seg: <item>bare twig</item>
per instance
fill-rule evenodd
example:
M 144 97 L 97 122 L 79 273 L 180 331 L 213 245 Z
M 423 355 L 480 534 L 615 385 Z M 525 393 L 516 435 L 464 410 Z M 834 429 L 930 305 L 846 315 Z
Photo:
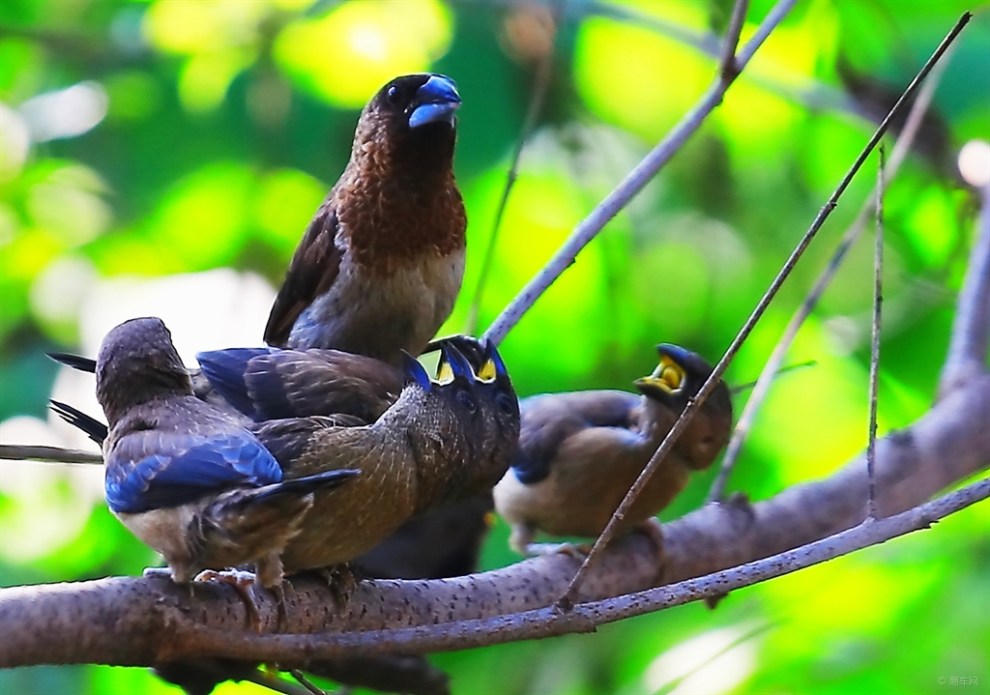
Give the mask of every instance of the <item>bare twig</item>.
M 720 76 L 708 89 L 697 105 L 678 124 L 575 229 L 569 238 L 542 270 L 528 283 L 488 329 L 483 337 L 499 343 L 544 292 L 574 261 L 578 254 L 602 229 L 656 174 L 674 155 L 701 125 L 705 119 L 721 102 L 733 79 L 727 81 Z M 740 52 L 736 60 L 738 71 L 743 70 L 756 51 L 793 6 L 797 0 L 779 0 L 751 39 Z
M 327 693 L 310 681 L 303 672 L 297 669 L 291 669 L 290 673 L 303 687 L 307 692 L 313 695 L 327 695 Z
M 261 670 L 257 670 L 246 678 L 241 679 L 284 695 L 308 695 L 313 691 L 295 686 L 283 680 L 276 675 Z
M 985 368 L 990 337 L 990 185 L 985 185 L 980 192 L 981 208 L 976 236 L 970 255 L 969 265 L 960 295 L 952 329 L 947 359 L 940 377 L 939 394 L 942 398 L 952 390 L 961 386 Z
M 559 603 L 564 608 L 571 606 L 588 571 L 598 560 L 604 548 L 615 534 L 619 524 L 691 419 L 717 385 L 729 363 L 748 336 L 831 212 L 859 169 L 885 133 L 890 123 L 914 92 L 920 83 L 969 21 L 972 15 L 966 12 L 942 41 L 905 90 L 874 133 L 787 260 L 754 310 L 730 345 L 706 382 L 687 406 L 622 501 L 582 564 Z
M 0 459 L 13 460 L 26 460 L 78 464 L 102 464 L 103 460 L 100 454 L 54 446 L 36 445 L 16 445 L 0 444 Z
M 804 301 L 791 318 L 782 335 L 765 364 L 753 390 L 737 422 L 723 458 L 719 472 L 712 484 L 707 500 L 709 502 L 721 500 L 727 483 L 760 406 L 764 400 L 788 350 L 804 322 L 816 307 L 825 290 L 830 284 L 853 244 L 857 241 L 865 227 L 871 208 L 871 201 L 869 197 L 861 207 L 859 213 L 842 238 L 828 263 L 815 282 Z M 935 67 L 926 82 L 922 85 L 907 117 L 900 136 L 894 145 L 887 172 L 887 186 L 895 176 L 910 150 L 947 64 L 947 59 Z
M 773 628 L 779 625 L 775 622 L 767 622 L 756 626 L 708 656 L 705 660 L 666 682 L 656 691 L 655 695 L 667 695 L 677 689 L 685 680 L 707 668 L 720 657 Z
M 883 200 L 885 188 L 884 172 L 885 166 L 885 152 L 882 142 L 878 150 L 879 159 L 876 192 L 876 223 L 874 265 L 874 286 L 869 379 L 869 414 L 868 441 L 866 458 L 868 481 L 868 505 L 867 520 L 877 519 L 875 471 L 877 419 L 877 388 L 882 310 L 883 240 Z
M 740 69 L 736 61 L 736 54 L 738 43 L 749 5 L 748 0 L 736 0 L 733 6 L 732 14 L 724 39 L 720 61 L 720 73 L 723 81 L 730 81 L 738 75 Z
M 517 178 L 522 152 L 534 128 L 542 107 L 549 86 L 553 60 L 553 51 L 549 50 L 537 62 L 532 94 L 516 145 L 504 188 L 497 209 L 495 218 L 482 261 L 477 284 L 468 315 L 464 332 L 472 336 L 476 329 L 484 290 L 491 268 L 502 222 L 512 188 Z

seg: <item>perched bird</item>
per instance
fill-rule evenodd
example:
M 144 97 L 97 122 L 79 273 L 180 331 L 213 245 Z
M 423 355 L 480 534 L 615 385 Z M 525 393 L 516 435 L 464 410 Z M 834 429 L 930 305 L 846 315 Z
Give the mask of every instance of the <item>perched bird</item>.
M 452 170 L 455 141 L 455 113 L 461 102 L 454 81 L 440 74 L 415 74 L 392 79 L 370 100 L 359 118 L 349 163 L 303 235 L 273 306 L 264 333 L 265 342 L 276 347 L 336 349 L 377 358 L 400 366 L 402 349 L 417 356 L 450 313 L 463 280 L 466 216 Z
M 253 434 L 193 394 L 190 379 L 173 345 L 169 331 L 158 318 L 140 318 L 122 323 L 105 336 L 96 363 L 96 394 L 108 420 L 109 430 L 75 410 L 75 417 L 94 439 L 103 436 L 106 499 L 112 512 L 143 541 L 164 555 L 174 581 L 184 585 L 205 569 L 219 570 L 244 564 L 256 565 L 256 581 L 266 588 L 279 588 L 283 578 L 281 555 L 288 541 L 300 532 L 303 519 L 314 503 L 314 494 L 324 495 L 358 473 L 344 466 L 286 480 L 275 458 Z M 324 505 L 333 504 L 324 496 Z
M 376 546 L 409 519 L 445 503 L 456 502 L 487 492 L 507 469 L 516 442 L 510 425 L 499 442 L 489 439 L 499 431 L 493 424 L 497 407 L 495 390 L 480 382 L 467 359 L 452 344 L 441 347 L 441 373 L 449 373 L 448 379 L 434 383 L 417 361 L 406 355 L 407 382 L 396 402 L 374 424 L 340 428 L 319 417 L 267 421 L 253 426 L 256 435 L 278 459 L 288 479 L 344 468 L 362 472 L 339 496 L 317 493 L 314 508 L 301 532 L 286 545 L 283 558 L 287 572 L 326 567 L 351 561 Z M 490 382 L 509 389 L 511 400 L 514 396 L 503 365 L 492 347 L 494 376 Z
M 233 348 L 199 353 L 196 357 L 202 369 L 189 371 L 196 395 L 219 408 L 254 421 L 333 414 L 337 425 L 372 424 L 398 397 L 405 379 L 403 371 L 373 358 L 332 350 L 260 348 Z M 484 465 L 493 473 L 478 495 L 434 508 L 410 520 L 386 541 L 355 561 L 365 576 L 389 578 L 436 578 L 468 574 L 476 569 L 480 546 L 489 529 L 489 514 L 494 507 L 490 490 L 506 470 L 517 440 L 519 424 L 518 403 L 505 366 L 493 345 L 464 336 L 453 336 L 432 342 L 427 349 L 438 350 L 446 343 L 454 344 L 483 378 L 478 385 L 486 416 L 480 438 L 489 444 L 483 449 L 490 462 Z M 94 371 L 96 362 L 73 354 L 51 353 L 51 358 L 80 370 Z
M 641 396 L 621 391 L 591 391 L 533 396 L 521 402 L 522 421 L 518 454 L 506 476 L 496 486 L 494 495 L 497 512 L 512 525 L 511 546 L 520 553 L 537 550 L 531 542 L 538 530 L 551 535 L 595 537 L 600 534 L 625 495 L 686 406 L 713 370 L 700 356 L 674 345 L 658 344 L 659 364 L 653 373 L 634 382 Z M 719 383 L 637 499 L 619 527 L 622 532 L 643 524 L 672 501 L 686 484 L 691 471 L 709 467 L 729 439 L 732 416 L 730 393 L 723 381 Z M 659 540 L 659 528 L 651 524 L 643 527 Z
M 519 426 L 518 403 L 504 364 L 493 344 L 457 338 L 441 349 L 440 383 L 432 382 L 413 359 L 406 366 L 407 382 L 399 400 L 377 423 L 363 427 L 340 427 L 339 419 L 322 417 L 286 419 L 247 425 L 279 455 L 289 477 L 298 472 L 293 469 L 314 459 L 305 456 L 320 444 L 365 468 L 380 483 L 371 491 L 351 490 L 353 514 L 335 507 L 325 511 L 320 501 L 304 523 L 305 528 L 319 520 L 320 528 L 311 535 L 312 546 L 292 549 L 294 554 L 286 568 L 289 572 L 348 560 L 355 551 L 330 542 L 330 555 L 322 547 L 328 539 L 363 539 L 363 545 L 375 544 L 378 536 L 388 536 L 388 528 L 370 528 L 364 519 L 382 517 L 392 523 L 410 513 L 409 506 L 394 503 L 411 492 L 416 493 L 412 511 L 427 509 L 357 562 L 367 575 L 370 566 L 372 576 L 462 574 L 476 567 L 478 546 L 487 526 L 482 519 L 491 507 L 490 489 L 507 469 L 515 449 Z M 421 657 L 385 655 L 369 660 L 336 660 L 310 664 L 315 669 L 350 683 L 420 692 L 446 692 L 445 677 Z M 217 683 L 251 669 L 253 665 L 182 662 L 168 665 L 161 673 L 166 678 L 196 692 L 208 692 Z M 247 392 L 243 366 L 259 356 L 294 352 L 260 349 L 253 357 L 248 350 L 221 351 L 219 363 L 200 355 L 205 374 L 209 363 L 229 380 L 228 388 L 242 396 Z M 106 437 L 106 427 L 62 404 L 54 404 L 55 411 L 100 442 Z M 304 384 L 319 391 L 322 383 L 301 378 L 282 380 L 294 383 L 292 403 L 307 403 Z M 457 542 L 422 545 L 424 529 Z M 451 499 L 450 504 L 434 511 L 429 507 L 438 499 Z M 458 344 L 471 356 L 468 361 L 452 345 Z M 264 388 L 245 401 L 256 403 Z M 403 470 L 411 464 L 419 470 Z M 327 465 L 317 459 L 315 466 Z
M 357 558 L 355 563 L 366 576 L 385 578 L 422 579 L 462 576 L 477 570 L 481 546 L 491 526 L 491 513 L 494 507 L 491 489 L 505 473 L 515 452 L 519 433 L 519 405 L 506 368 L 493 344 L 461 336 L 454 336 L 433 342 L 429 348 L 441 349 L 444 344 L 452 344 L 467 357 L 478 378 L 478 398 L 483 416 L 481 430 L 477 435 L 483 445 L 480 456 L 473 463 L 482 473 L 477 485 L 482 491 L 467 498 L 446 503 L 411 519 L 373 549 Z M 454 377 L 441 359 L 438 378 L 442 382 Z

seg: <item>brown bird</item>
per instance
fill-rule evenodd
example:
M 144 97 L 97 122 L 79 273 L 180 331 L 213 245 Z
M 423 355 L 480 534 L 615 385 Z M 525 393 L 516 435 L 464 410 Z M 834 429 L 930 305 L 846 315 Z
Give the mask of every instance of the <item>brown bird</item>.
M 68 408 L 90 435 L 102 440 L 106 470 L 106 497 L 110 509 L 134 534 L 165 557 L 175 582 L 186 584 L 204 569 L 220 570 L 244 564 L 255 564 L 257 582 L 270 589 L 282 583 L 281 554 L 288 540 L 297 534 L 318 490 L 327 490 L 356 475 L 356 471 L 341 469 L 283 481 L 283 470 L 257 437 L 222 412 L 193 396 L 191 381 L 173 345 L 169 331 L 157 317 L 129 320 L 110 331 L 103 341 L 96 363 L 96 392 L 109 424 L 109 430 L 98 424 L 86 426 L 86 416 Z
M 461 102 L 453 80 L 439 74 L 416 74 L 396 78 L 384 86 L 365 107 L 358 122 L 349 163 L 302 237 L 271 311 L 263 339 L 272 346 L 298 348 L 332 348 L 377 358 L 399 366 L 401 349 L 417 356 L 449 315 L 461 285 L 464 266 L 466 214 L 451 168 L 455 143 L 455 112 Z
M 397 401 L 369 426 L 340 427 L 322 417 L 275 420 L 256 424 L 251 428 L 276 457 L 289 479 L 340 469 L 355 469 L 362 473 L 349 485 L 346 496 L 322 497 L 317 493 L 314 508 L 302 530 L 287 546 L 283 555 L 287 572 L 326 567 L 353 560 L 385 539 L 405 521 L 442 504 L 462 500 L 488 491 L 508 468 L 519 427 L 512 428 L 513 413 L 518 424 L 514 393 L 498 354 L 492 349 L 492 366 L 482 370 L 494 376 L 481 383 L 466 358 L 452 345 L 442 346 L 441 373 L 448 377 L 438 383 L 431 380 L 418 362 L 407 355 L 405 369 L 409 378 Z
M 711 373 L 712 367 L 696 354 L 674 345 L 658 344 L 659 364 L 653 373 L 634 382 L 642 396 L 620 391 L 591 391 L 533 396 L 522 401 L 519 451 L 510 470 L 493 491 L 497 512 L 512 525 L 511 547 L 521 553 L 540 551 L 532 542 L 537 531 L 557 536 L 597 537 L 685 407 Z M 728 441 L 733 411 L 727 386 L 720 381 L 628 512 L 619 529 L 626 532 L 640 525 L 659 542 L 659 528 L 651 518 L 669 504 L 687 483 L 690 472 L 708 467 Z
M 404 383 L 403 371 L 373 358 L 332 350 L 289 350 L 264 348 L 232 348 L 199 353 L 196 357 L 202 369 L 189 371 L 196 396 L 227 412 L 253 422 L 318 415 L 333 415 L 339 425 L 372 424 L 397 398 Z M 476 569 L 480 546 L 489 529 L 489 512 L 494 508 L 490 489 L 506 470 L 518 433 L 518 404 L 504 365 L 494 347 L 464 336 L 453 336 L 432 342 L 427 349 L 435 350 L 448 341 L 466 355 L 473 368 L 483 374 L 486 383 L 478 386 L 492 405 L 487 411 L 502 418 L 488 420 L 483 438 L 487 441 L 509 442 L 502 447 L 488 447 L 485 452 L 501 460 L 487 464 L 495 477 L 480 495 L 433 509 L 407 522 L 391 537 L 355 562 L 366 576 L 388 578 L 436 578 L 468 574 Z M 95 370 L 95 361 L 74 355 L 51 353 L 55 360 L 86 372 Z
M 359 557 L 355 562 L 366 576 L 382 578 L 421 579 L 461 576 L 477 570 L 481 546 L 491 526 L 491 513 L 494 507 L 491 489 L 504 474 L 515 452 L 519 431 L 519 405 L 505 366 L 493 344 L 480 342 L 464 336 L 453 336 L 432 342 L 427 349 L 438 349 L 445 343 L 453 344 L 466 356 L 479 378 L 479 397 L 485 417 L 481 437 L 483 443 L 482 456 L 473 464 L 488 473 L 477 484 L 484 491 L 470 497 L 442 505 L 410 520 L 375 548 Z M 441 361 L 439 380 L 449 380 L 452 376 Z

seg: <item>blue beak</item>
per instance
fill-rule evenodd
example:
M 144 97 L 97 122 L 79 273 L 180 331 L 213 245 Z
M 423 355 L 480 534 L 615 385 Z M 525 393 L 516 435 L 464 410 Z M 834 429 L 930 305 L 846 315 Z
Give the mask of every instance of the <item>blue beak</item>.
M 417 90 L 414 105 L 409 115 L 408 122 L 410 128 L 416 128 L 430 123 L 443 122 L 453 125 L 455 112 L 460 105 L 461 101 L 454 82 L 448 77 L 442 75 L 434 74 Z

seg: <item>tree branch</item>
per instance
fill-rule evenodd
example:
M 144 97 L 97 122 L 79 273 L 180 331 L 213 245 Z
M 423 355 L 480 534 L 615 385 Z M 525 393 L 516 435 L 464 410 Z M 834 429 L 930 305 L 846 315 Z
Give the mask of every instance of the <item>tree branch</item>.
M 576 570 L 577 561 L 567 554 L 530 559 L 500 570 L 446 580 L 418 581 L 381 580 L 361 582 L 339 608 L 324 580 L 306 577 L 293 578 L 283 629 L 298 635 L 264 636 L 250 632 L 246 607 L 231 587 L 217 583 L 196 584 L 194 597 L 165 579 L 115 578 L 86 582 L 0 589 L 0 621 L 7 635 L 0 653 L 0 667 L 50 663 L 92 663 L 141 665 L 212 656 L 280 662 L 281 666 L 305 666 L 306 660 L 341 653 L 426 652 L 504 642 L 500 632 L 517 614 L 549 607 L 564 590 Z M 676 582 L 771 556 L 860 524 L 866 513 L 866 471 L 860 456 L 828 479 L 790 488 L 774 498 L 751 506 L 744 503 L 711 504 L 666 526 L 662 582 Z M 946 396 L 909 429 L 880 440 L 877 451 L 878 505 L 881 516 L 895 514 L 927 500 L 932 494 L 990 464 L 990 375 L 985 374 Z M 645 590 L 658 584 L 658 561 L 653 543 L 633 533 L 608 547 L 602 563 L 590 573 L 577 600 L 596 601 Z M 256 596 L 263 632 L 275 631 L 279 619 L 275 599 L 266 593 Z M 570 613 L 553 628 L 570 632 L 592 630 L 596 623 L 583 613 Z M 512 635 L 514 639 L 542 636 L 538 623 Z M 358 631 L 383 631 L 365 640 Z M 391 638 L 395 628 L 416 628 L 416 633 L 398 632 Z

